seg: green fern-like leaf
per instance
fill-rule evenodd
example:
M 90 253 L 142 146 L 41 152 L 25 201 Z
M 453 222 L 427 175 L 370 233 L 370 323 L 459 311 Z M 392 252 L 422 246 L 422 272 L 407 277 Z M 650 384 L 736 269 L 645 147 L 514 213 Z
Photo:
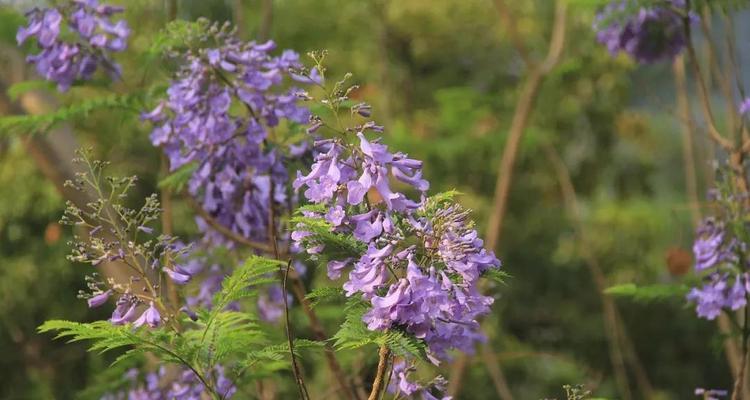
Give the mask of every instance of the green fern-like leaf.
M 605 289 L 605 293 L 613 296 L 629 298 L 639 303 L 648 303 L 678 299 L 683 299 L 689 290 L 687 286 L 675 284 L 670 285 L 668 284 L 643 286 L 637 286 L 634 284 L 622 284 Z
M 306 295 L 305 298 L 310 302 L 310 306 L 314 307 L 321 302 L 344 298 L 345 294 L 343 289 L 336 287 L 319 287 L 321 288 L 316 288 Z
M 158 187 L 162 189 L 168 189 L 177 193 L 181 192 L 187 184 L 198 167 L 198 163 L 194 162 L 186 164 L 176 170 L 169 175 L 165 177 L 158 183 Z
M 378 341 L 380 344 L 384 344 L 396 355 L 403 357 L 426 359 L 426 352 L 427 348 L 426 343 L 422 340 L 418 339 L 413 336 L 398 330 L 392 330 L 384 333 Z
M 15 134 L 22 134 L 43 133 L 60 123 L 76 118 L 86 116 L 95 111 L 114 108 L 125 109 L 137 114 L 143 110 L 145 100 L 161 88 L 157 87 L 122 95 L 111 95 L 90 99 L 62 108 L 50 113 L 35 115 L 16 115 L 0 117 L 0 134 L 10 135 Z
M 347 302 L 345 306 L 345 319 L 340 328 L 333 336 L 334 345 L 338 350 L 359 348 L 369 344 L 381 344 L 381 333 L 370 331 L 361 319 L 369 308 L 369 304 L 360 298 L 352 297 Z
M 300 212 L 290 220 L 296 230 L 307 231 L 313 234 L 302 240 L 317 244 L 324 245 L 326 250 L 326 255 L 332 259 L 344 259 L 350 257 L 359 257 L 366 249 L 365 245 L 350 235 L 333 232 L 332 226 L 328 222 L 321 218 L 312 218 L 304 216 Z
M 127 350 L 115 362 L 123 362 L 146 352 L 154 354 L 164 361 L 189 365 L 185 356 L 180 354 L 180 348 L 185 346 L 175 346 L 174 342 L 178 342 L 174 333 L 165 329 L 133 329 L 132 325 L 115 326 L 107 321 L 97 321 L 89 323 L 82 323 L 60 320 L 47 321 L 38 328 L 39 333 L 57 332 L 56 339 L 68 338 L 68 342 L 90 341 L 89 351 L 93 351 L 101 353 L 122 349 Z
M 268 275 L 276 272 L 285 264 L 280 261 L 257 256 L 252 256 L 225 278 L 222 284 L 222 288 L 214 297 L 212 310 L 207 313 L 199 313 L 199 317 L 204 325 L 200 341 L 204 345 L 207 339 L 221 337 L 221 332 L 216 331 L 222 328 L 222 318 L 229 318 L 225 309 L 230 303 L 241 299 L 253 296 L 257 294 L 256 286 L 276 281 L 273 277 L 269 279 Z
M 151 46 L 148 51 L 151 56 L 161 55 L 170 51 L 181 49 L 192 48 L 200 45 L 210 24 L 209 20 L 202 18 L 195 21 L 175 20 L 170 22 L 153 38 Z
M 44 80 L 28 80 L 15 83 L 8 88 L 6 92 L 11 101 L 17 101 L 21 95 L 30 91 L 40 89 L 53 90 L 56 88 L 52 82 Z

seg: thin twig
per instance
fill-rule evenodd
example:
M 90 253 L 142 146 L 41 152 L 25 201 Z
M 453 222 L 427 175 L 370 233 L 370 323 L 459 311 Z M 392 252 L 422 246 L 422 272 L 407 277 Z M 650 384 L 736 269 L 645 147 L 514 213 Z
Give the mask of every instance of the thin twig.
M 270 36 L 273 19 L 273 0 L 261 0 L 261 20 L 258 33 L 258 40 L 262 42 L 267 40 Z
M 303 285 L 296 273 L 293 271 L 289 273 L 292 281 L 291 290 L 297 301 L 301 304 L 303 311 L 307 317 L 316 340 L 325 342 L 325 351 L 326 361 L 331 371 L 336 378 L 341 390 L 347 397 L 347 399 L 359 399 L 347 382 L 346 375 L 337 360 L 332 347 L 327 341 L 328 337 L 319 320 L 316 314 L 305 297 L 305 290 Z M 249 240 L 225 227 L 208 214 L 195 200 L 187 195 L 187 200 L 190 206 L 214 229 L 236 243 L 242 245 L 261 251 L 267 254 L 274 254 L 274 246 Z
M 273 254 L 273 246 L 265 243 L 256 242 L 238 234 L 220 223 L 205 210 L 195 199 L 190 196 L 186 196 L 187 201 L 191 208 L 205 221 L 214 229 L 229 239 L 236 242 L 264 252 L 268 254 Z
M 173 236 L 173 199 L 171 190 L 165 187 L 160 190 L 161 204 L 162 211 L 161 214 L 161 221 L 162 233 L 169 236 Z M 166 280 L 167 297 L 170 303 L 172 303 L 176 309 L 179 304 L 179 296 L 176 285 L 170 278 Z M 160 174 L 164 179 L 169 173 L 169 161 L 165 154 L 162 152 L 160 156 Z
M 690 6 L 690 0 L 686 0 L 686 4 L 687 14 L 684 18 L 683 27 L 686 39 L 686 44 L 689 62 L 695 75 L 694 77 L 698 83 L 698 93 L 708 129 L 709 135 L 718 145 L 727 150 L 731 150 L 733 146 L 731 141 L 722 136 L 716 127 L 716 123 L 709 96 L 705 80 L 702 73 L 695 49 L 692 42 L 691 29 L 691 21 L 689 16 Z
M 289 272 L 291 268 L 291 259 L 287 265 L 286 269 L 283 276 L 282 287 L 283 298 L 285 317 L 285 328 L 288 341 L 293 373 L 300 395 L 302 399 L 309 399 L 309 395 L 301 374 L 296 358 L 291 330 L 287 294 L 287 283 Z
M 566 20 L 566 1 L 558 0 L 556 4 L 555 19 L 549 50 L 545 60 L 539 68 L 532 65 L 532 70 L 524 83 L 520 97 L 516 107 L 498 171 L 493 203 L 493 208 L 488 225 L 486 239 L 486 247 L 491 250 L 495 249 L 499 241 L 507 204 L 508 195 L 513 175 L 513 171 L 520 143 L 535 105 L 541 85 L 544 79 L 559 61 L 564 47 Z
M 506 0 L 493 0 L 496 9 L 500 17 L 501 22 L 514 48 L 526 66 L 526 67 L 530 67 L 534 65 L 533 61 L 530 57 L 523 40 L 522 40 L 516 24 L 516 19 L 512 14 L 505 1 Z
M 324 343 L 324 351 L 327 363 L 338 384 L 340 389 L 346 397 L 346 399 L 351 399 L 358 400 L 360 397 L 352 388 L 344 372 L 335 356 L 333 347 L 328 341 L 328 337 L 322 325 L 313 309 L 305 296 L 305 289 L 303 284 L 299 277 L 292 277 L 292 285 L 291 290 L 296 299 L 301 306 L 308 319 L 313 335 L 316 340 Z
M 387 369 L 388 364 L 388 360 L 390 356 L 390 351 L 386 344 L 381 344 L 379 351 L 379 358 L 376 375 L 374 379 L 371 392 L 367 400 L 377 400 L 380 393 L 384 386 L 384 381 Z

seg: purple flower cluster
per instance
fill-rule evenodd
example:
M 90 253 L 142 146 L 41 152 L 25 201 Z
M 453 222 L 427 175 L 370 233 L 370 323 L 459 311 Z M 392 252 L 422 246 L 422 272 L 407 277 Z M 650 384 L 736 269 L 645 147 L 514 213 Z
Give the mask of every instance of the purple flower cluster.
M 613 55 L 621 51 L 627 53 L 641 63 L 652 63 L 672 59 L 681 53 L 687 43 L 687 39 L 684 33 L 684 19 L 674 8 L 685 8 L 684 0 L 669 0 L 670 5 L 647 7 L 641 7 L 633 16 L 627 16 L 624 21 L 620 14 L 624 13 L 629 5 L 627 0 L 616 0 L 597 15 L 594 28 L 597 32 L 597 40 L 606 46 Z M 691 14 L 691 19 L 698 18 Z
M 298 104 L 297 89 L 286 85 L 292 80 L 308 83 L 290 71 L 300 67 L 298 54 L 287 49 L 278 56 L 270 55 L 276 46 L 272 41 L 261 43 L 240 41 L 225 25 L 221 30 L 213 28 L 214 40 L 220 47 L 188 51 L 184 56 L 185 63 L 167 91 L 167 99 L 143 117 L 156 124 L 151 137 L 153 145 L 162 147 L 169 159 L 172 171 L 192 163 L 196 168 L 189 180 L 188 189 L 214 221 L 241 236 L 262 243 L 269 243 L 272 238 L 270 233 L 279 229 L 279 215 L 293 204 L 286 193 L 289 176 L 286 166 L 290 160 L 302 157 L 308 153 L 306 141 L 284 147 L 274 144 L 273 129 L 285 121 L 292 124 L 306 124 L 309 120 L 309 111 Z M 188 303 L 209 305 L 212 294 L 221 286 L 222 275 L 216 272 L 217 266 L 212 266 L 201 286 L 199 295 Z M 234 246 L 232 241 L 212 228 L 209 222 L 198 216 L 197 221 L 200 230 L 206 234 L 203 241 L 206 245 Z M 281 316 L 278 294 L 272 291 L 261 297 L 258 306 L 268 320 Z M 276 232 L 277 241 L 286 239 Z M 272 227 L 272 213 L 275 219 Z
M 301 154 L 275 146 L 269 138 L 270 131 L 283 120 L 298 124 L 308 123 L 308 109 L 298 106 L 294 88 L 284 89 L 285 77 L 290 77 L 289 69 L 299 67 L 298 54 L 287 50 L 277 57 L 269 55 L 275 47 L 273 42 L 260 43 L 239 41 L 229 32 L 222 31 L 217 39 L 221 47 L 190 51 L 185 56 L 185 63 L 167 91 L 168 98 L 144 117 L 156 125 L 151 135 L 152 144 L 163 148 L 169 159 L 171 169 L 175 170 L 189 163 L 195 163 L 196 169 L 189 180 L 189 192 L 216 221 L 241 236 L 266 243 L 269 238 L 269 218 L 272 208 L 282 207 L 288 201 L 285 186 L 288 181 L 285 157 L 296 157 Z M 226 238 L 213 231 L 205 221 L 199 221 L 200 228 L 208 234 L 211 243 L 229 244 Z
M 194 372 L 188 369 L 184 369 L 178 372 L 176 377 L 172 377 L 165 367 L 161 367 L 158 371 L 146 374 L 143 384 L 138 382 L 138 371 L 134 369 L 129 370 L 125 378 L 130 381 L 132 387 L 126 391 L 108 394 L 102 397 L 102 400 L 198 400 L 206 398 L 209 394 Z M 230 399 L 236 392 L 236 386 L 225 376 L 223 366 L 216 366 L 211 377 L 216 383 L 216 392 L 220 394 L 222 399 Z
M 736 251 L 743 247 L 735 239 L 729 240 L 728 235 L 723 226 L 713 219 L 707 219 L 699 226 L 693 248 L 696 272 L 708 272 L 703 286 L 694 288 L 687 294 L 687 299 L 695 303 L 698 316 L 706 319 L 713 320 L 725 309 L 737 310 L 747 305 L 747 297 L 750 292 L 750 273 L 738 270 Z
M 387 391 L 399 398 L 402 396 L 407 396 L 407 398 L 419 398 L 422 400 L 451 400 L 453 396 L 445 396 L 437 397 L 431 392 L 435 391 L 440 392 L 445 392 L 446 386 L 446 381 L 440 376 L 434 379 L 433 383 L 427 387 L 414 382 L 410 381 L 408 376 L 413 370 L 413 368 L 409 368 L 405 362 L 402 360 L 394 363 L 391 374 L 390 380 Z
M 304 195 L 309 201 L 325 208 L 324 212 L 307 212 L 306 217 L 325 221 L 333 232 L 351 236 L 366 249 L 361 255 L 336 259 L 328 252 L 328 277 L 338 280 L 347 268 L 351 267 L 343 286 L 348 296 L 358 295 L 371 303 L 372 309 L 363 316 L 370 330 L 402 329 L 427 343 L 433 362 L 447 357 L 447 350 L 455 348 L 471 353 L 475 341 L 482 339 L 476 317 L 488 312 L 493 299 L 480 294 L 477 288 L 478 277 L 486 270 L 499 267 L 500 263 L 491 252 L 485 250 L 465 211 L 453 204 L 437 203 L 424 197 L 430 184 L 422 178 L 422 163 L 402 153 L 392 153 L 380 141 L 367 139 L 363 131 L 379 129 L 372 122 L 360 127 L 357 133 L 358 143 L 348 143 L 342 138 L 315 141 L 317 154 L 309 175 L 299 173 L 293 185 L 297 189 L 305 188 Z M 297 245 L 311 254 L 321 253 L 326 245 L 315 238 L 315 234 L 300 224 L 291 235 Z M 414 200 L 393 188 L 397 183 L 420 193 L 420 200 Z
M 110 53 L 125 51 L 130 31 L 125 20 L 111 21 L 113 15 L 122 12 L 122 8 L 98 3 L 98 0 L 74 0 L 66 5 L 55 8 L 40 9 L 35 8 L 27 13 L 28 25 L 19 29 L 16 38 L 19 45 L 34 36 L 40 52 L 26 59 L 36 66 L 37 72 L 48 80 L 56 82 L 60 91 L 65 91 L 78 79 L 90 79 L 100 65 L 114 77 L 120 77 L 120 67 L 110 59 Z M 61 32 L 64 21 L 75 39 L 67 40 Z

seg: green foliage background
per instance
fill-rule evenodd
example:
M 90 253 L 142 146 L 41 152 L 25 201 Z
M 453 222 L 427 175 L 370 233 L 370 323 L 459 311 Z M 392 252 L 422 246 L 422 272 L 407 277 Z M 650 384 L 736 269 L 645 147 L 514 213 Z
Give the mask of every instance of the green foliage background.
M 679 282 L 667 269 L 666 255 L 671 248 L 690 248 L 691 226 L 684 185 L 680 135 L 674 108 L 669 64 L 638 69 L 624 57 L 613 58 L 596 42 L 591 30 L 595 1 L 574 1 L 569 12 L 568 41 L 561 64 L 544 83 L 521 148 L 501 242 L 496 250 L 512 280 L 494 289 L 496 312 L 484 322 L 511 388 L 518 400 L 560 396 L 563 383 L 585 383 L 597 396 L 618 398 L 604 335 L 600 298 L 577 246 L 572 221 L 567 217 L 554 166 L 545 155 L 544 146 L 554 146 L 568 165 L 583 211 L 583 221 L 593 255 L 604 270 L 609 285 Z M 375 118 L 387 126 L 386 142 L 424 162 L 434 192 L 455 189 L 462 193 L 461 202 L 474 210 L 481 232 L 489 214 L 497 169 L 525 71 L 490 0 L 362 0 L 274 0 L 270 36 L 283 48 L 305 51 L 327 48 L 332 76 L 351 71 L 362 86 L 359 96 L 375 105 Z M 68 399 L 95 381 L 93 372 L 102 370 L 112 359 L 86 352 L 81 344 L 64 345 L 34 331 L 46 319 L 87 321 L 104 318 L 106 311 L 88 310 L 75 296 L 87 268 L 64 260 L 69 232 L 56 224 L 65 204 L 52 183 L 44 179 L 29 153 L 23 126 L 0 124 L 0 345 L 0 399 Z M 159 154 L 148 142 L 148 131 L 127 108 L 144 108 L 154 84 L 166 80 L 162 60 L 149 51 L 157 33 L 167 20 L 167 5 L 161 1 L 133 0 L 124 3 L 134 32 L 129 52 L 118 57 L 125 70 L 124 80 L 111 86 L 116 93 L 141 93 L 134 97 L 118 97 L 104 80 L 58 97 L 64 110 L 35 122 L 45 127 L 69 119 L 81 144 L 93 145 L 100 158 L 110 160 L 116 170 L 141 177 L 136 198 L 157 190 Z M 618 300 L 634 347 L 659 399 L 689 399 L 695 386 L 730 388 L 730 376 L 714 325 L 696 318 L 681 300 L 654 301 L 644 304 Z M 192 20 L 198 17 L 242 21 L 241 35 L 250 39 L 260 32 L 262 6 L 259 0 L 214 1 L 178 0 L 178 18 Z M 544 56 L 552 23 L 553 2 L 548 0 L 510 1 L 521 33 L 534 58 Z M 478 357 L 472 359 L 460 399 L 495 399 L 495 391 Z M 0 5 L 0 49 L 14 48 L 15 27 L 23 21 L 19 10 Z M 327 305 L 328 294 L 320 292 L 317 309 L 332 333 L 342 317 L 340 305 Z M 13 83 L 13 52 L 0 50 L 0 87 L 4 93 Z M 187 205 L 178 200 L 175 208 L 178 234 L 189 235 L 196 232 Z M 713 155 L 701 137 L 696 142 L 701 178 L 710 176 L 706 160 Z M 0 113 L 14 114 L 13 92 L 0 97 Z M 109 100 L 106 110 L 65 106 Z M 328 383 L 316 374 L 311 383 L 324 388 Z M 292 321 L 304 326 L 304 319 L 295 312 Z M 23 73 L 25 79 L 37 79 L 31 70 Z M 321 361 L 311 357 L 308 372 Z M 293 394 L 292 378 L 283 381 Z M 45 88 L 39 84 L 17 90 Z

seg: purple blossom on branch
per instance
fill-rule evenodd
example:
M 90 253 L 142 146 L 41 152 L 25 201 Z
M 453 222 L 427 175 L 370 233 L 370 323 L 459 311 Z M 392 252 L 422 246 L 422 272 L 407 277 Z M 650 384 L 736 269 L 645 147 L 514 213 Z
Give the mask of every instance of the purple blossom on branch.
M 303 210 L 304 218 L 292 234 L 295 245 L 313 257 L 327 257 L 328 277 L 336 279 L 349 272 L 343 287 L 347 296 L 359 296 L 371 304 L 371 309 L 364 314 L 363 319 L 369 329 L 382 331 L 400 329 L 426 342 L 432 362 L 447 358 L 450 348 L 472 353 L 475 342 L 483 340 L 477 319 L 488 312 L 493 299 L 479 293 L 478 280 L 485 271 L 499 267 L 500 263 L 492 252 L 485 250 L 465 210 L 450 201 L 429 199 L 425 196 L 430 184 L 422 176 L 422 162 L 399 152 L 392 153 L 379 137 L 367 138 L 368 131 L 378 133 L 383 130 L 372 121 L 342 131 L 331 128 L 318 119 L 312 123 L 338 132 L 333 138 L 316 140 L 314 144 L 315 161 L 306 175 L 299 171 L 292 187 L 303 192 L 306 199 L 324 211 Z M 338 257 L 305 224 L 305 220 L 316 220 L 327 225 L 333 233 L 351 237 L 361 244 L 362 252 Z M 370 116 L 370 107 L 360 103 L 353 107 L 351 115 Z
M 685 7 L 684 0 L 667 0 L 664 5 L 639 8 L 634 15 L 619 15 L 625 13 L 631 5 L 628 0 L 615 0 L 597 15 L 594 28 L 597 33 L 597 40 L 606 46 L 613 55 L 622 51 L 628 54 L 641 63 L 652 63 L 672 59 L 681 53 L 687 43 L 687 39 L 684 33 L 684 19 L 678 10 Z M 691 13 L 690 19 L 694 20 L 698 17 Z
M 125 51 L 130 30 L 125 20 L 111 21 L 112 16 L 123 11 L 121 7 L 99 4 L 97 0 L 73 0 L 62 6 L 42 9 L 35 8 L 26 13 L 29 25 L 19 28 L 16 38 L 19 45 L 31 38 L 36 37 L 36 44 L 40 51 L 36 54 L 28 56 L 27 60 L 36 66 L 37 72 L 46 79 L 57 83 L 58 89 L 63 92 L 68 90 L 75 80 L 89 80 L 100 66 L 117 79 L 120 75 L 120 66 L 111 60 L 110 53 Z M 63 30 L 64 26 L 74 35 L 74 40 L 67 39 Z
M 220 47 L 187 51 L 183 56 L 185 62 L 167 91 L 167 99 L 143 117 L 155 123 L 151 138 L 153 145 L 163 147 L 172 171 L 192 163 L 196 167 L 188 184 L 188 191 L 215 221 L 243 237 L 265 243 L 269 240 L 270 213 L 277 213 L 289 203 L 284 185 L 289 181 L 286 166 L 289 157 L 300 157 L 299 148 L 289 149 L 278 145 L 268 136 L 283 120 L 296 125 L 307 123 L 309 112 L 297 104 L 296 89 L 284 85 L 292 80 L 289 70 L 299 66 L 298 55 L 286 49 L 278 56 L 270 55 L 276 46 L 272 41 L 261 43 L 240 41 L 226 26 L 215 35 Z M 209 243 L 231 245 L 230 241 L 201 220 L 198 226 L 208 234 Z

